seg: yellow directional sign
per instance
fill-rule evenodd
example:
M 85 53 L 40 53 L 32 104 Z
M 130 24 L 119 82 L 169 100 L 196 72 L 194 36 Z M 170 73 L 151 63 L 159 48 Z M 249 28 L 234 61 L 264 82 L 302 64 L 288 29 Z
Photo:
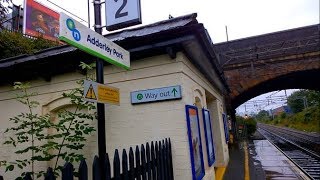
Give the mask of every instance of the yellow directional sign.
M 84 99 L 91 102 L 105 103 L 109 104 L 120 105 L 120 96 L 119 89 L 114 87 L 109 86 L 102 84 L 97 83 L 93 81 L 89 81 L 85 80 L 84 83 Z

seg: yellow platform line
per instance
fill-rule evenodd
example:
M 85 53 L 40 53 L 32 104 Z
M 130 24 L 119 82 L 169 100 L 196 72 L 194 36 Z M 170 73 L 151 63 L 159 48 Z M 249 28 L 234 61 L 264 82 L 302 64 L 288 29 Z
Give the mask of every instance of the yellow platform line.
M 223 177 L 225 173 L 226 169 L 225 167 L 218 167 L 217 169 L 216 167 L 215 174 L 215 179 L 218 180 L 223 180 Z
M 245 140 L 244 145 L 244 151 L 245 155 L 244 164 L 244 180 L 250 180 L 249 171 L 249 167 L 248 152 L 247 147 L 247 143 Z

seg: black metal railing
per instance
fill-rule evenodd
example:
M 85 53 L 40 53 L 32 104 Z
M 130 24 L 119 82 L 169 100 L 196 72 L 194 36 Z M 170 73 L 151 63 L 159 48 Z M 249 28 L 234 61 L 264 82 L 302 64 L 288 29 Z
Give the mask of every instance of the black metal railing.
M 136 146 L 134 153 L 132 146 L 130 148 L 128 156 L 127 151 L 123 148 L 121 162 L 118 149 L 115 150 L 113 162 L 113 178 L 111 175 L 111 168 L 108 153 L 105 160 L 106 162 L 106 172 L 99 172 L 99 157 L 95 155 L 92 168 L 92 178 L 88 178 L 88 168 L 85 160 L 81 160 L 78 170 L 77 176 L 79 180 L 86 180 L 90 179 L 95 180 L 101 180 L 101 173 L 106 173 L 106 180 L 174 180 L 172 161 L 171 144 L 170 139 L 166 139 L 161 141 L 151 142 L 150 146 L 148 142 L 146 145 Z M 75 176 L 74 169 L 73 165 L 70 162 L 66 162 L 62 171 L 61 175 L 63 180 L 73 180 Z M 48 168 L 44 180 L 56 180 L 52 168 Z M 24 180 L 32 180 L 31 174 L 27 174 L 24 178 Z M 0 176 L 0 180 L 4 180 L 2 176 Z

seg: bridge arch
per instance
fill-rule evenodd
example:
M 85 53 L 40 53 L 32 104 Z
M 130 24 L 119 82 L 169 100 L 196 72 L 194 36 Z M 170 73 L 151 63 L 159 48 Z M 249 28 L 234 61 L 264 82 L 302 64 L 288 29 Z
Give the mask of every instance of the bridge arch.
M 273 91 L 288 89 L 305 89 L 316 90 L 320 91 L 320 85 L 319 81 L 320 75 L 320 69 L 315 69 L 317 70 L 308 70 L 288 73 L 281 76 L 278 76 L 274 78 L 263 81 L 248 89 L 239 94 L 232 99 L 231 100 L 233 110 L 245 102 L 259 95 Z
M 298 89 L 312 89 L 319 90 L 320 83 L 318 83 L 320 75 L 320 23 L 314 25 L 276 32 L 257 36 L 240 39 L 222 43 L 214 44 L 215 51 L 220 65 L 223 70 L 224 75 L 230 90 L 229 99 L 230 110 L 232 111 L 241 104 L 250 99 L 264 93 L 277 90 L 297 88 Z

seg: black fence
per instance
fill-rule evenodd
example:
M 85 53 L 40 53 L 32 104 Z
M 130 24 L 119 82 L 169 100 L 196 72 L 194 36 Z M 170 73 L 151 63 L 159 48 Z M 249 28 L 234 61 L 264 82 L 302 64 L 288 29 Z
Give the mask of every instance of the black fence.
M 151 142 L 151 146 L 147 142 L 145 147 L 142 143 L 140 150 L 137 145 L 134 152 L 132 147 L 130 147 L 129 156 L 124 148 L 123 150 L 122 155 L 122 163 L 120 160 L 119 153 L 117 149 L 115 150 L 113 164 L 113 177 L 111 177 L 111 168 L 108 153 L 106 159 L 106 172 L 104 172 L 106 176 L 106 180 L 174 180 L 172 161 L 171 144 L 170 140 L 166 139 L 161 141 Z M 95 180 L 101 180 L 100 176 L 99 167 L 99 157 L 95 155 L 93 163 L 92 178 L 88 178 L 88 169 L 86 161 L 82 160 L 79 167 L 77 175 L 79 180 L 86 180 L 90 179 Z M 73 180 L 75 176 L 74 172 L 74 168 L 72 164 L 68 162 L 66 162 L 62 171 L 62 180 Z M 47 172 L 45 176 L 44 180 L 56 180 L 52 168 L 48 168 Z M 24 180 L 32 180 L 31 175 L 28 173 Z M 0 180 L 4 180 L 2 176 L 0 176 Z

